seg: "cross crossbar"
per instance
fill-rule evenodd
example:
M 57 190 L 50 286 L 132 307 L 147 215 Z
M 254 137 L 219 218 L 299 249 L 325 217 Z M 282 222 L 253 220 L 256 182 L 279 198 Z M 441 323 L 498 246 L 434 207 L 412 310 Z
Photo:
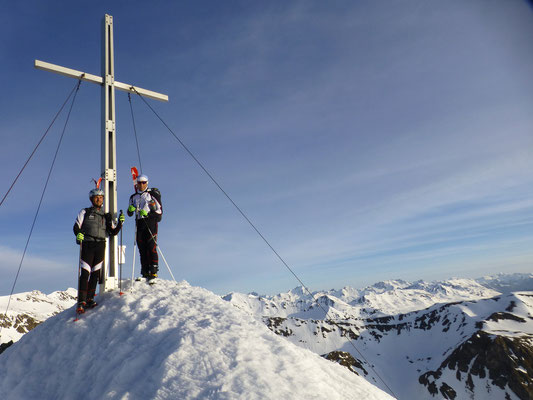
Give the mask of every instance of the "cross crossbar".
M 61 75 L 78 79 L 85 81 L 103 85 L 103 77 L 64 67 L 50 63 L 38 60 L 35 60 L 35 68 L 51 72 L 57 73 Z M 117 89 L 134 94 L 138 94 L 156 100 L 168 102 L 168 95 L 163 94 L 131 85 L 116 81 L 114 81 L 113 86 Z

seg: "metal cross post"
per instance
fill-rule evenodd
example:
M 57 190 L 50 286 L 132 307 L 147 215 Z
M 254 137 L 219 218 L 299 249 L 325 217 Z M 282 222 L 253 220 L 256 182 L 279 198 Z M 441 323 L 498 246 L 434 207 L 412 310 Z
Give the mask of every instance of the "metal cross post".
M 155 92 L 119 82 L 114 80 L 113 20 L 112 16 L 106 14 L 103 20 L 102 63 L 102 77 L 67 68 L 41 61 L 35 59 L 35 67 L 40 69 L 98 84 L 102 86 L 102 139 L 101 164 L 105 195 L 104 210 L 112 215 L 116 220 L 117 214 L 117 177 L 116 168 L 117 164 L 116 151 L 115 96 L 115 88 L 124 91 L 137 94 L 160 101 L 168 101 L 168 96 Z M 103 280 L 100 286 L 100 293 L 118 288 L 118 243 L 115 235 L 106 239 L 106 253 L 103 274 Z

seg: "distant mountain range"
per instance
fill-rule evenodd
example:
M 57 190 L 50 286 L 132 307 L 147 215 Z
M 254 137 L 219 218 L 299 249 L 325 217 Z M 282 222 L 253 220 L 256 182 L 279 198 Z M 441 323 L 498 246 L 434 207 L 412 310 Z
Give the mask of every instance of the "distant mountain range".
M 381 282 L 360 290 L 346 287 L 341 290 L 319 291 L 310 296 L 302 287 L 274 296 L 233 293 L 223 298 L 262 321 L 275 333 L 298 345 L 339 363 L 386 391 L 389 387 L 399 399 L 533 399 L 533 274 L 501 274 L 474 280 L 456 279 L 430 283 L 421 281 L 411 283 L 400 280 Z
M 76 303 L 77 292 L 76 289 L 70 288 L 65 291 L 57 291 L 47 295 L 37 290 L 12 295 L 7 314 L 4 314 L 8 305 L 9 296 L 4 296 L 0 297 L 0 353 L 7 347 L 9 343 L 16 342 L 26 333 L 50 317 L 59 313 L 72 306 Z
M 302 286 L 274 296 L 232 293 L 222 298 L 267 326 L 270 330 L 295 344 L 340 364 L 388 393 L 392 393 L 400 399 L 533 399 L 533 274 L 500 274 L 478 279 L 453 279 L 437 282 L 416 281 L 412 283 L 399 280 L 380 282 L 363 289 L 346 287 L 340 290 L 317 291 L 310 295 Z M 36 291 L 15 295 L 7 317 L 0 314 L 2 328 L 0 343 L 6 348 L 6 342 L 18 340 L 26 332 L 49 317 L 74 305 L 76 290 L 69 290 L 48 295 Z M 0 297 L 0 306 L 5 310 L 8 297 Z

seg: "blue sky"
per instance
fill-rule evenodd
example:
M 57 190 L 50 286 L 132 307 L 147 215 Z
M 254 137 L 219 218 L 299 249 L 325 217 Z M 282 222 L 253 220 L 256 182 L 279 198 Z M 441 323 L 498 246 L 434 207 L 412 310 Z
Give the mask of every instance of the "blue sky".
M 4 6 L 0 21 L 3 87 L 0 161 L 4 178 L 3 196 L 76 81 L 32 68 L 36 59 L 100 75 L 101 20 L 106 12 L 114 17 L 115 79 L 169 95 L 170 103 L 149 102 L 233 198 L 311 290 L 367 285 L 384 279 L 431 280 L 455 277 L 475 277 L 502 272 L 531 272 L 533 256 L 533 82 L 532 11 L 527 2 L 515 0 L 426 1 L 408 0 L 387 2 L 365 1 L 182 2 L 94 1 L 87 9 L 68 1 L 11 3 Z M 222 294 L 234 291 L 274 294 L 299 285 L 297 281 L 140 100 L 132 98 L 144 171 L 163 194 L 165 215 L 160 227 L 160 245 L 176 277 Z M 76 286 L 78 248 L 71 230 L 76 214 L 89 204 L 87 194 L 100 171 L 100 88 L 91 83 L 82 83 L 15 291 L 37 289 L 47 292 Z M 64 121 L 63 113 L 0 209 L 0 295 L 9 294 Z M 126 208 L 131 188 L 129 166 L 139 165 L 127 95 L 117 90 L 118 187 L 120 208 Z M 129 219 L 122 235 L 128 248 L 125 275 L 130 276 L 133 223 Z

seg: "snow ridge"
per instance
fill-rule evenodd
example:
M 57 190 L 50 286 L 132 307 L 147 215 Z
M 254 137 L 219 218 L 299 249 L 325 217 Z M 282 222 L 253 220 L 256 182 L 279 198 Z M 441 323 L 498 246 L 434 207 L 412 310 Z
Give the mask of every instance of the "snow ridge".
M 187 282 L 178 283 L 161 281 L 154 287 L 141 283 L 136 283 L 134 292 L 121 297 L 116 293 L 106 293 L 100 299 L 100 305 L 87 313 L 77 322 L 73 322 L 74 308 L 52 317 L 34 329 L 0 355 L 3 364 L 9 367 L 0 369 L 0 399 L 40 398 L 45 399 L 97 398 L 102 399 L 265 399 L 280 398 L 303 399 L 346 399 L 350 398 L 391 399 L 389 395 L 343 367 L 326 360 L 308 350 L 300 348 L 273 333 L 264 325 L 207 290 L 190 286 Z

